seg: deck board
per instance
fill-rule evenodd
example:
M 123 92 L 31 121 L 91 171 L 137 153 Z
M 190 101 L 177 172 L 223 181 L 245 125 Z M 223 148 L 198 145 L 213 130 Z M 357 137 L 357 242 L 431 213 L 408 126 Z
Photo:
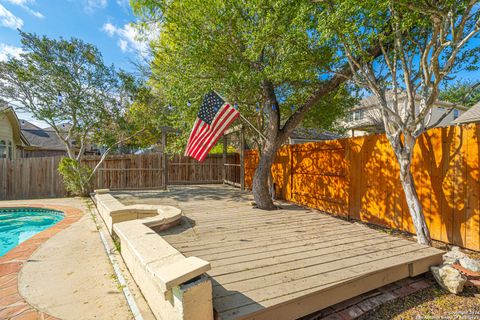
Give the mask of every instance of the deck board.
M 442 251 L 434 249 L 369 228 L 359 224 L 346 221 L 312 210 L 285 204 L 281 210 L 263 211 L 252 208 L 249 203 L 250 195 L 230 187 L 218 186 L 179 187 L 150 198 L 148 204 L 172 204 L 181 208 L 185 216 L 181 225 L 160 233 L 174 247 L 187 256 L 196 256 L 211 262 L 212 268 L 208 275 L 212 278 L 214 307 L 220 319 L 294 319 L 397 280 L 427 271 L 429 265 L 440 262 Z M 127 197 L 123 200 L 134 204 L 136 199 Z

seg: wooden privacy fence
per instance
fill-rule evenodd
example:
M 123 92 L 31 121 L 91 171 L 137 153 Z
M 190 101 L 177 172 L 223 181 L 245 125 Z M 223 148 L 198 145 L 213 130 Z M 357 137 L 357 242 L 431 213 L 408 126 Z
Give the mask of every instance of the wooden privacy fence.
M 35 158 L 23 158 L 12 160 L 0 159 L 0 200 L 57 197 L 62 197 L 67 195 L 62 179 L 57 170 L 62 156 Z M 164 187 L 162 154 L 157 153 L 141 155 L 116 155 L 108 157 L 92 179 L 92 189 L 108 188 L 113 189 L 156 189 Z M 178 155 L 170 157 L 167 161 L 168 179 L 167 185 L 184 184 L 223 183 L 223 160 L 222 155 L 213 154 L 208 156 L 202 164 L 192 159 Z M 97 164 L 99 157 L 87 157 L 82 161 L 91 168 Z M 230 164 L 239 163 L 239 154 L 228 154 L 225 161 Z
M 272 169 L 277 197 L 319 209 L 332 214 L 415 233 L 399 178 L 399 168 L 389 142 L 383 134 L 370 136 L 296 145 L 283 146 L 279 151 Z M 479 169 L 480 141 L 480 125 L 471 124 L 464 126 L 455 126 L 432 129 L 420 137 L 415 148 L 412 168 L 417 189 L 431 234 L 433 239 L 475 250 L 480 251 L 480 173 Z M 247 151 L 245 155 L 245 182 L 247 187 L 251 187 L 253 174 L 258 161 L 257 151 Z
M 57 170 L 60 161 L 62 157 L 57 155 L 56 157 L 34 158 L 23 158 L 12 160 L 4 159 L 0 159 L 0 200 L 7 200 L 52 197 L 62 197 L 66 195 L 66 191 L 63 184 L 62 179 Z

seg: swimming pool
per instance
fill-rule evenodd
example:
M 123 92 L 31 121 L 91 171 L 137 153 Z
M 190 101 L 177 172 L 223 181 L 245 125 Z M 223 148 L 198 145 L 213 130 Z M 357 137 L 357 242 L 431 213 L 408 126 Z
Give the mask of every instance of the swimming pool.
M 40 232 L 54 225 L 64 218 L 64 214 L 59 211 L 49 209 L 31 208 L 0 208 L 0 257 L 4 255 L 19 244 Z

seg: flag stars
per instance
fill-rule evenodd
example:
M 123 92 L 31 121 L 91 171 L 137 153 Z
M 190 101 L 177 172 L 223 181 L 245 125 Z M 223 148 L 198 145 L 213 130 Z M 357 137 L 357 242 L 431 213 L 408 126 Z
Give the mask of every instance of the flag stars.
M 240 113 L 228 104 L 219 96 L 215 92 L 211 92 L 205 96 L 205 97 L 200 108 L 198 115 L 187 144 L 186 156 L 191 156 L 199 161 L 203 161 L 208 153 L 218 140 L 221 135 L 228 127 L 232 122 L 240 116 Z

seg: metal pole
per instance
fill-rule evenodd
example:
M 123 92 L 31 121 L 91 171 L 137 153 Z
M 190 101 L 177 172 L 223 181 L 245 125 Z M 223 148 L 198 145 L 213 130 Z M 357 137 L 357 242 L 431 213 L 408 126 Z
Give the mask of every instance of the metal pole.
M 241 119 L 242 119 L 246 122 L 265 140 L 267 140 L 267 139 L 254 125 L 241 114 L 240 115 Z M 221 96 L 218 92 L 214 91 L 215 93 L 225 101 L 227 101 L 226 99 Z
M 166 190 L 167 190 L 168 178 L 168 169 L 167 160 L 168 162 L 166 151 L 166 145 L 167 141 L 166 134 L 166 129 L 164 128 L 162 128 L 162 156 L 163 168 L 162 172 L 163 182 L 163 189 Z
M 245 118 L 241 113 L 240 116 L 240 117 L 252 127 L 264 140 L 268 140 L 267 139 L 254 125 L 250 123 L 250 121 Z

